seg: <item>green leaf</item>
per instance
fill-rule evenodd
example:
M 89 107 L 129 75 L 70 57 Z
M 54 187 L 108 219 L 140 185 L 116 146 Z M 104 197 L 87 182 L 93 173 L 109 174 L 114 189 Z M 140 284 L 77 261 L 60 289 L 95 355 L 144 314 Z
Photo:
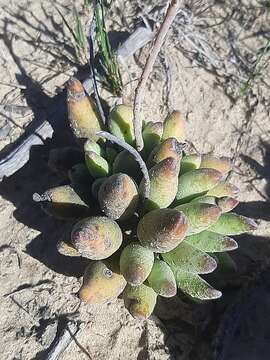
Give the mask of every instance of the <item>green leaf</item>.
M 236 235 L 254 230 L 258 227 L 254 220 L 234 213 L 223 213 L 219 218 L 216 223 L 213 224 L 208 230 L 219 234 L 228 235 Z
M 199 233 L 207 229 L 217 221 L 221 213 L 221 209 L 218 206 L 209 204 L 201 203 L 187 203 L 189 204 L 180 205 L 174 208 L 177 210 L 184 213 L 188 220 L 188 235 Z
M 180 171 L 180 175 L 182 175 L 188 172 L 199 168 L 200 166 L 201 160 L 201 156 L 202 155 L 194 153 L 196 154 L 191 154 L 183 156 L 181 163 Z
M 184 241 L 202 251 L 209 252 L 218 252 L 229 251 L 234 250 L 238 248 L 238 246 L 237 242 L 233 239 L 227 236 L 208 231 L 203 231 L 203 232 L 186 237 Z
M 177 286 L 180 289 L 185 293 L 197 299 L 204 300 L 211 300 L 219 298 L 223 295 L 221 292 L 215 289 L 198 275 L 189 273 L 183 271 L 177 267 L 172 267 L 173 272 L 176 280 Z
M 193 199 L 197 196 L 203 195 L 210 189 L 216 186 L 221 179 L 223 175 L 218 171 L 214 169 L 197 169 L 188 172 L 184 174 L 179 177 L 178 190 L 176 195 L 176 199 L 178 204 L 187 202 Z
M 155 292 L 161 296 L 166 297 L 170 297 L 175 296 L 177 291 L 175 278 L 171 269 L 167 263 L 161 260 L 157 259 L 156 258 L 150 274 L 147 279 L 147 280 L 149 284 Z
M 186 242 L 181 242 L 176 248 L 169 252 L 162 254 L 163 259 L 171 266 L 176 266 L 182 271 L 191 273 L 196 274 L 205 274 L 213 272 L 216 269 L 217 265 L 216 261 L 210 256 L 204 252 L 194 247 Z
M 80 16 L 76 8 L 74 6 L 74 10 L 75 24 L 75 33 L 77 41 L 77 46 L 82 49 L 85 49 L 87 45 L 87 40 L 80 17 Z

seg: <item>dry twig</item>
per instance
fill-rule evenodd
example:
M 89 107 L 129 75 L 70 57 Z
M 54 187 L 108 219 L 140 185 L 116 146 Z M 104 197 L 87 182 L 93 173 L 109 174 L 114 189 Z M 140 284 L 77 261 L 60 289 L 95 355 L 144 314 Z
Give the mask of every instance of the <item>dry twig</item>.
M 56 343 L 51 350 L 46 358 L 46 360 L 57 360 L 62 354 L 70 344 L 73 341 L 74 337 L 78 332 L 80 328 L 79 328 L 78 324 L 75 323 L 70 321 L 67 325 L 63 330 L 64 331 L 60 334 L 59 338 Z
M 151 49 L 143 71 L 137 87 L 135 91 L 134 108 L 134 127 L 136 142 L 136 144 L 138 151 L 141 151 L 143 147 L 143 141 L 141 128 L 142 124 L 140 117 L 142 100 L 144 96 L 144 92 L 146 84 L 152 70 L 157 57 L 163 44 L 168 31 L 174 20 L 180 7 L 180 3 L 182 3 L 182 0 L 172 0 L 170 3 L 163 22 L 158 32 L 153 45 L 152 49 Z

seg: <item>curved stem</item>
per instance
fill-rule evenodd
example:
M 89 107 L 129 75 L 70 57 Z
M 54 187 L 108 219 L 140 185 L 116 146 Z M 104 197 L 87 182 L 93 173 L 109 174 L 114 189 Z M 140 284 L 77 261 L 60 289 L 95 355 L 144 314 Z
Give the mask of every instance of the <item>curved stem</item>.
M 144 180 L 144 184 L 142 193 L 142 197 L 144 198 L 148 198 L 150 193 L 150 179 L 149 175 L 148 170 L 144 161 L 141 156 L 136 149 L 133 148 L 133 147 L 117 137 L 105 131 L 101 131 L 97 132 L 97 135 L 110 141 L 114 143 L 115 143 L 128 151 L 134 158 L 139 164 L 141 170 L 143 175 Z

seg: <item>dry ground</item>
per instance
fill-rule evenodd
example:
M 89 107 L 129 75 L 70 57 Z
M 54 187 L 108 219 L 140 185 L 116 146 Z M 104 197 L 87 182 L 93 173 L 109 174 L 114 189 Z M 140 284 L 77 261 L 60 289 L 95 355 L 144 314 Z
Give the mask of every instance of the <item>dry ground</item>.
M 144 323 L 138 322 L 127 313 L 121 300 L 98 309 L 79 304 L 76 293 L 79 288 L 82 266 L 75 260 L 68 260 L 56 253 L 55 244 L 63 234 L 64 225 L 49 218 L 32 202 L 32 192 L 41 192 L 51 186 L 59 184 L 61 179 L 47 169 L 48 150 L 66 141 L 59 130 L 47 145 L 33 149 L 30 162 L 17 173 L 0 183 L 0 208 L 1 212 L 0 231 L 0 274 L 1 278 L 0 329 L 1 358 L 8 360 L 17 359 L 43 359 L 57 332 L 67 317 L 83 321 L 83 329 L 76 339 L 91 355 L 87 355 L 74 341 L 62 357 L 63 360 L 76 359 L 124 360 L 139 359 L 210 359 L 210 345 L 225 304 L 234 302 L 237 292 L 268 266 L 270 251 L 269 223 L 270 219 L 270 179 L 269 58 L 266 46 L 270 34 L 269 21 L 269 1 L 220 0 L 200 15 L 192 17 L 188 9 L 180 15 L 163 49 L 147 90 L 144 107 L 145 120 L 163 120 L 168 110 L 179 108 L 186 116 L 188 124 L 188 138 L 199 152 L 212 152 L 229 156 L 235 161 L 235 171 L 231 179 L 241 190 L 239 211 L 258 220 L 259 229 L 252 235 L 239 239 L 240 247 L 234 254 L 240 265 L 238 273 L 227 281 L 224 299 L 219 304 L 191 305 L 175 299 L 166 308 L 160 303 L 154 318 Z M 71 75 L 76 72 L 77 62 L 69 36 L 50 1 L 1 1 L 0 59 L 2 70 L 0 76 L 0 137 L 1 155 L 8 153 L 12 143 L 26 131 L 28 125 L 38 124 L 41 119 L 50 117 L 53 109 L 63 102 L 63 95 L 58 95 Z M 110 25 L 116 31 L 132 31 L 142 14 L 154 24 L 158 24 L 163 1 L 156 2 L 146 1 L 118 1 L 113 2 Z M 269 358 L 267 343 L 267 328 L 261 327 L 261 343 L 258 349 L 252 342 L 250 333 L 242 338 L 240 355 L 232 350 L 227 360 L 240 359 L 241 354 L 248 360 Z M 146 48 L 127 64 L 131 78 L 138 79 L 146 54 Z M 71 18 L 72 1 L 62 0 L 54 3 Z M 126 87 L 125 99 L 131 102 L 136 81 Z M 266 319 L 266 310 L 250 320 L 252 324 L 259 319 Z M 251 282 L 250 289 L 258 289 L 259 284 Z M 270 293 L 269 289 L 262 296 L 266 299 Z M 256 354 L 247 348 L 251 343 Z M 18 106 L 10 110 L 7 105 Z M 266 309 L 266 305 L 257 307 Z

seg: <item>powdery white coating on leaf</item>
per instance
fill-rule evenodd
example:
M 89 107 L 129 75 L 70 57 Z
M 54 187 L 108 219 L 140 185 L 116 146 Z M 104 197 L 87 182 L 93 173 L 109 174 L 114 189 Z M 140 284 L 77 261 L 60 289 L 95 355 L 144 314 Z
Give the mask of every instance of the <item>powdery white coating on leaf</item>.
M 178 190 L 175 198 L 183 203 L 187 202 L 191 200 L 195 197 L 207 193 L 208 190 L 213 188 L 221 179 L 222 175 L 219 171 L 212 169 L 197 169 L 188 172 L 180 176 L 178 184 Z
M 137 286 L 141 284 L 146 280 L 150 273 L 154 262 L 154 255 L 152 251 L 142 246 L 138 243 L 131 243 L 124 248 L 121 254 L 120 259 L 120 270 L 123 275 L 129 284 L 134 285 L 132 286 Z
M 161 260 L 157 259 L 156 258 L 153 267 L 149 276 L 147 280 L 149 284 L 158 295 L 165 297 L 172 297 L 176 295 L 177 289 L 176 283 L 173 272 L 167 263 Z
M 156 303 L 157 295 L 154 290 L 150 287 L 146 285 L 142 284 L 138 286 L 132 286 L 128 284 L 125 289 L 123 293 L 123 297 L 125 306 L 129 311 L 133 317 L 142 320 L 147 319 L 152 313 L 154 309 Z
M 215 289 L 198 275 L 185 272 L 180 269 L 176 267 L 172 267 L 173 272 L 177 283 L 177 287 L 187 294 L 197 299 L 204 300 L 211 300 L 219 298 L 223 295 L 221 292 Z
M 137 228 L 137 234 L 140 242 L 144 246 L 150 249 L 155 252 L 159 252 L 161 253 L 169 251 L 176 247 L 184 238 L 186 234 L 188 227 L 187 220 L 184 214 L 173 209 L 161 209 L 157 210 L 154 210 L 146 214 L 140 221 Z
M 212 225 L 208 230 L 214 232 L 225 235 L 237 235 L 257 229 L 257 225 L 253 219 L 248 218 L 244 216 L 233 213 L 225 213 L 220 216 L 220 217 L 217 222 Z
M 213 272 L 216 269 L 217 265 L 216 261 L 210 256 L 204 252 L 194 247 L 186 242 L 183 242 L 173 250 L 169 252 L 162 254 L 163 259 L 171 266 L 176 266 L 183 271 L 189 272 L 195 274 L 205 274 Z
M 221 214 L 221 210 L 218 206 L 209 204 L 201 203 L 188 203 L 190 204 L 185 204 L 175 207 L 175 209 L 184 213 L 187 218 L 188 222 L 188 231 L 187 235 L 190 235 L 198 233 L 207 229 L 217 221 Z
M 200 250 L 207 252 L 218 252 L 229 251 L 234 250 L 238 248 L 238 245 L 236 241 L 230 237 L 219 234 L 209 231 L 205 230 L 205 231 L 189 236 L 186 237 L 184 241 L 195 247 Z
M 71 242 L 79 253 L 84 257 L 88 258 L 92 260 L 98 260 L 105 259 L 112 255 L 118 250 L 122 243 L 122 238 L 123 238 L 121 229 L 118 224 L 114 221 L 106 217 L 90 217 L 80 221 L 74 225 L 71 235 Z

